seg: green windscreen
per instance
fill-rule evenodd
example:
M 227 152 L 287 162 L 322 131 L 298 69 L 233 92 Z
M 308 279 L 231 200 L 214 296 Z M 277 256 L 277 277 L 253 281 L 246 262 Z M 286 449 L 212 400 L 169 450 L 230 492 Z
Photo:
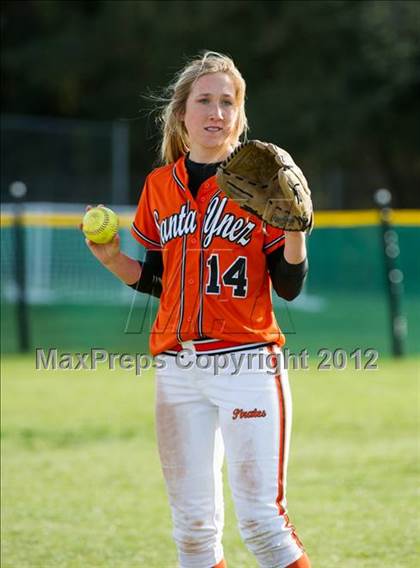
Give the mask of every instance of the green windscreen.
M 79 231 L 73 228 L 52 226 L 25 226 L 26 263 L 25 270 L 27 285 L 28 321 L 31 349 L 56 347 L 61 350 L 88 350 L 93 347 L 122 352 L 147 352 L 149 331 L 156 312 L 157 300 L 135 292 L 107 272 L 90 254 Z M 387 290 L 380 227 L 375 225 L 346 228 L 316 228 L 308 239 L 310 270 L 302 293 L 295 301 L 287 302 L 279 298 L 273 299 L 276 315 L 287 340 L 286 345 L 293 353 L 305 349 L 314 357 L 320 349 L 337 350 L 374 349 L 385 355 L 391 354 L 391 338 Z M 396 226 L 401 252 L 396 264 L 404 273 L 402 309 L 407 322 L 406 353 L 420 353 L 420 226 Z M 1 347 L 3 352 L 15 352 L 18 348 L 18 331 L 16 311 L 17 291 L 14 273 L 13 225 L 1 227 L 1 306 L 2 310 Z M 122 228 L 122 249 L 135 258 L 143 258 L 144 252 L 130 235 L 127 228 Z

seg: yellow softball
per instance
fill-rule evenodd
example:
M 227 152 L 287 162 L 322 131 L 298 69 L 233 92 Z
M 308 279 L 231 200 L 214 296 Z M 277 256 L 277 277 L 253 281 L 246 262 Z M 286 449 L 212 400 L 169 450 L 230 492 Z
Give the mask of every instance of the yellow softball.
M 119 219 L 115 212 L 108 208 L 103 206 L 91 208 L 84 216 L 82 223 L 82 230 L 86 237 L 91 241 L 98 244 L 105 244 L 110 242 L 117 233 L 119 226 Z

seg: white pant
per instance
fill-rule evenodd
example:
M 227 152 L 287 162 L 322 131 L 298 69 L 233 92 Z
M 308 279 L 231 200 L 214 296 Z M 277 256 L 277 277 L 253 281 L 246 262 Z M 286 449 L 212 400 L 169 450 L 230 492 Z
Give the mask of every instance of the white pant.
M 208 369 L 197 368 L 198 361 L 188 369 L 183 369 L 173 356 L 160 356 L 165 362 L 165 368 L 156 370 L 156 422 L 160 457 L 172 511 L 175 538 L 181 568 L 211 568 L 223 558 L 222 539 L 223 519 L 222 462 L 226 452 L 229 481 L 242 537 L 262 568 L 283 568 L 302 556 L 303 550 L 286 515 L 286 475 L 291 423 L 291 400 L 287 374 L 283 369 L 280 376 L 269 368 L 259 368 L 257 357 L 251 370 L 244 368 L 237 373 L 230 353 L 227 367 L 215 375 L 212 364 Z M 274 349 L 265 347 L 253 352 L 267 357 Z M 248 357 L 252 351 L 243 351 L 234 355 L 237 362 L 241 353 Z M 192 359 L 196 360 L 199 355 L 191 352 Z M 200 366 L 205 366 L 204 355 Z M 276 348 L 277 358 L 281 352 Z

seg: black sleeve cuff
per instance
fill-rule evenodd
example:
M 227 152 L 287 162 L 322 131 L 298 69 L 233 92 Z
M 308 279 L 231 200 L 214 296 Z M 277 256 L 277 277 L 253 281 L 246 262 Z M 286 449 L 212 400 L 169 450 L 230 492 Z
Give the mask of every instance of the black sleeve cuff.
M 289 301 L 291 301 L 299 295 L 302 289 L 308 269 L 308 263 L 307 259 L 298 264 L 289 264 L 284 257 L 284 249 L 282 247 L 271 254 L 267 256 L 267 261 L 270 275 L 274 290 L 276 291 L 277 295 Z
M 127 285 L 138 292 L 145 293 L 160 298 L 162 291 L 162 281 L 161 277 L 163 272 L 162 254 L 158 251 L 148 251 L 144 262 L 138 261 L 141 267 L 141 274 L 139 279 L 136 283 Z

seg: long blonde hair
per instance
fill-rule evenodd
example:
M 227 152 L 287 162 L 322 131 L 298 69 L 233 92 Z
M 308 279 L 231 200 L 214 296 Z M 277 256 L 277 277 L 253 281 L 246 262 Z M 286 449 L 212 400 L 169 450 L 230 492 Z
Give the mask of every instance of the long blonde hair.
M 158 123 L 161 129 L 162 138 L 160 146 L 160 156 L 162 163 L 167 164 L 172 163 L 189 151 L 188 136 L 184 123 L 181 118 L 185 110 L 188 97 L 195 82 L 203 75 L 221 72 L 228 74 L 233 80 L 236 91 L 236 101 L 239 107 L 238 119 L 231 138 L 231 143 L 235 146 L 243 133 L 245 138 L 248 130 L 248 123 L 245 111 L 245 102 L 246 84 L 241 74 L 229 56 L 213 51 L 206 51 L 201 55 L 189 61 L 176 75 L 173 82 L 167 88 L 166 96 L 159 99 L 163 103 L 158 118 Z

